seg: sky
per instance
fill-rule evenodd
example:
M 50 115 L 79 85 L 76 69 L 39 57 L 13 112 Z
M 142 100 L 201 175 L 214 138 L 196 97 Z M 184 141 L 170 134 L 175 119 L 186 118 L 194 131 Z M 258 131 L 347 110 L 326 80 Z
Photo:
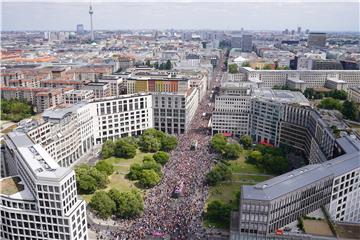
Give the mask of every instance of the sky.
M 246 30 L 273 30 L 296 29 L 300 25 L 303 30 L 308 29 L 312 31 L 360 31 L 360 1 L 346 1 L 338 2 L 330 0 L 326 2 L 294 1 L 281 2 L 277 1 L 233 2 L 196 1 L 166 2 L 151 2 L 147 1 L 137 2 L 129 0 L 125 2 L 96 0 L 92 2 L 94 12 L 93 16 L 94 24 L 94 29 L 120 30 L 129 29 L 205 29 L 228 30 L 238 30 L 242 28 Z M 84 24 L 85 29 L 90 29 L 89 8 L 89 1 L 48 1 L 33 1 L 21 2 L 9 1 L 1 3 L 1 29 L 5 31 L 12 30 L 68 30 L 75 31 L 77 24 Z

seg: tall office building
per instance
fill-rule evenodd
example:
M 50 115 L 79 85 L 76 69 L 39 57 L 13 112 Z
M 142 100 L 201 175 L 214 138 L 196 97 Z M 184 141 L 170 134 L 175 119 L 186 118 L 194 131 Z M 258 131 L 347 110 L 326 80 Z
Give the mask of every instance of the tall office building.
M 360 213 L 359 209 L 360 199 L 359 177 L 360 171 L 360 141 L 347 136 L 337 140 L 338 146 L 344 154 L 327 162 L 320 164 L 312 164 L 292 171 L 252 186 L 242 186 L 241 191 L 238 221 L 235 225 L 237 231 L 232 232 L 231 239 L 236 240 L 259 239 L 273 239 L 276 235 L 277 230 L 283 228 L 287 225 L 294 222 L 299 218 L 323 207 L 328 211 L 331 219 L 335 221 L 341 221 L 355 223 L 360 223 Z M 299 238 L 288 238 L 284 235 L 284 239 L 301 239 Z M 303 239 L 314 239 L 312 238 L 300 238 Z
M 86 208 L 84 200 L 78 199 L 75 175 L 74 171 L 69 168 L 60 167 L 44 148 L 40 145 L 33 142 L 25 133 L 17 132 L 11 132 L 5 138 L 5 147 L 3 151 L 3 157 L 6 177 L 0 179 L 0 202 L 1 222 L 0 233 L 1 239 L 60 239 L 83 240 L 87 240 L 87 231 Z
M 325 47 L 326 43 L 326 33 L 314 32 L 310 32 L 308 38 L 308 46 L 311 47 Z
M 245 52 L 251 52 L 252 50 L 252 35 L 250 34 L 246 34 L 242 35 L 242 51 Z
M 79 36 L 80 35 L 84 33 L 84 25 L 82 24 L 78 24 L 76 28 L 76 32 Z

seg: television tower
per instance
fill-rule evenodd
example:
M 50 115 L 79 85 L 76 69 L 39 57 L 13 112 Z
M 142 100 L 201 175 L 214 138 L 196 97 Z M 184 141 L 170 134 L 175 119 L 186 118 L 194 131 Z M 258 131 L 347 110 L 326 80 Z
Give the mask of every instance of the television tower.
M 89 13 L 90 17 L 91 29 L 91 40 L 93 43 L 94 39 L 93 24 L 93 20 L 92 18 L 93 12 L 91 2 L 90 4 Z

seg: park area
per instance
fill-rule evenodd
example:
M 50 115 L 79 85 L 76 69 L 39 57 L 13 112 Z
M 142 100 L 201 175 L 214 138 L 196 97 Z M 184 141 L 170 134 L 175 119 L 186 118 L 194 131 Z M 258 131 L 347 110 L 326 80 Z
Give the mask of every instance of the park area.
M 152 156 L 154 153 L 145 153 L 137 150 L 135 157 L 128 159 L 124 158 L 112 157 L 99 161 L 104 161 L 110 164 L 114 167 L 114 171 L 109 177 L 109 182 L 106 188 L 101 190 L 109 191 L 112 188 L 118 189 L 120 191 L 128 191 L 132 189 L 136 188 L 136 181 L 129 180 L 126 176 L 130 170 L 130 166 L 135 163 L 142 163 L 144 156 Z M 86 202 L 89 202 L 94 193 L 90 194 L 83 194 L 81 195 Z
M 239 206 L 240 189 L 242 185 L 253 185 L 259 182 L 265 181 L 271 178 L 273 176 L 267 173 L 262 169 L 252 164 L 247 163 L 245 159 L 249 151 L 244 150 L 240 156 L 236 160 L 232 160 L 228 161 L 231 172 L 231 180 L 223 181 L 213 186 L 210 186 L 209 193 L 206 206 L 210 203 L 215 201 L 219 201 L 231 207 L 231 210 L 236 210 Z M 204 226 L 211 227 L 227 229 L 229 227 L 227 223 L 204 220 Z

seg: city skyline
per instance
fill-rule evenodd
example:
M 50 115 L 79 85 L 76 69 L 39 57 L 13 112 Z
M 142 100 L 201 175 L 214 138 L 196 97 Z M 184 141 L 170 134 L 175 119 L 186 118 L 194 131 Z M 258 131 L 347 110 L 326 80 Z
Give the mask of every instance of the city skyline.
M 295 29 L 299 26 L 304 30 L 333 32 L 338 31 L 349 32 L 359 32 L 359 2 L 331 2 L 327 3 L 321 2 L 314 3 L 308 2 L 266 2 L 262 3 L 230 2 L 225 3 L 209 2 L 158 2 L 154 3 L 144 2 L 93 2 L 94 17 L 94 30 L 150 29 L 191 29 L 195 30 L 206 29 L 240 30 L 242 27 L 246 30 L 274 30 Z M 36 2 L 4 2 L 2 6 L 2 31 L 36 30 L 43 31 L 75 31 L 76 24 L 84 24 L 85 30 L 90 30 L 90 24 L 88 12 L 90 2 L 79 2 L 75 3 L 67 2 L 44 3 Z M 67 13 L 65 18 L 63 13 Z M 26 8 L 26 14 L 23 13 Z

